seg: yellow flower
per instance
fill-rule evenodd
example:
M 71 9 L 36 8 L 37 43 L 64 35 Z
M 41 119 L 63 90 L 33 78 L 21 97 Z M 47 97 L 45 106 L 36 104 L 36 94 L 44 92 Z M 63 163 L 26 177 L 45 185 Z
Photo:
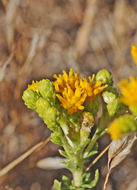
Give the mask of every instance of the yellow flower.
M 126 114 L 124 115 L 123 115 L 117 118 L 113 121 L 112 122 L 108 127 L 108 131 L 107 131 L 111 136 L 111 138 L 116 140 L 117 139 L 121 138 L 122 136 L 127 134 L 133 132 L 137 131 L 137 121 L 136 121 L 134 116 L 132 115 Z
M 102 82 L 99 81 L 94 84 L 93 82 L 95 75 L 93 75 L 91 79 L 91 77 L 89 77 L 89 81 L 85 78 L 81 78 L 75 71 L 74 73 L 72 68 L 71 68 L 68 75 L 64 70 L 62 75 L 57 76 L 55 73 L 54 78 L 57 80 L 53 82 L 54 87 L 55 85 L 55 90 L 57 93 L 56 95 L 64 108 L 67 109 L 69 114 L 71 114 L 78 111 L 79 110 L 83 110 L 84 108 L 84 106 L 83 105 L 87 97 L 92 99 L 102 92 L 105 87 L 106 89 L 107 85 L 102 86 Z
M 115 120 L 109 125 L 108 130 L 107 132 L 111 135 L 111 139 L 115 139 L 115 140 L 120 138 L 121 134 L 121 123 L 116 120 Z
M 121 102 L 123 102 L 125 105 L 130 106 L 137 107 L 137 79 L 136 79 L 132 76 L 131 75 L 129 83 L 126 79 L 123 79 L 120 81 L 119 86 L 121 90 L 122 94 L 122 97 L 120 98 Z
M 137 64 L 137 46 L 133 45 L 132 44 L 131 50 L 131 54 L 135 63 Z
M 30 89 L 34 91 L 38 91 L 38 86 L 39 82 L 37 80 L 36 82 L 32 81 L 32 84 L 27 86 L 29 87 L 26 89 Z

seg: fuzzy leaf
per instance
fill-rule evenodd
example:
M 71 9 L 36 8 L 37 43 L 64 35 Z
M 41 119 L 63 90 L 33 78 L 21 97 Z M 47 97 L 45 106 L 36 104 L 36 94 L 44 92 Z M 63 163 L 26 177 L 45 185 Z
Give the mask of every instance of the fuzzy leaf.
M 85 173 L 83 177 L 83 183 L 88 183 L 90 179 L 91 174 L 89 173 Z
M 62 155 L 64 157 L 68 158 L 68 156 L 65 151 L 61 150 L 59 150 L 60 155 Z
M 62 179 L 63 182 L 66 187 L 69 187 L 71 183 L 69 178 L 67 176 L 63 176 Z
M 88 153 L 89 154 L 84 154 L 83 158 L 86 159 L 93 155 L 97 154 L 99 152 L 96 150 L 94 150 Z
M 56 132 L 52 133 L 51 134 L 51 141 L 55 144 L 60 145 L 58 146 L 62 146 L 62 143 L 60 137 L 60 133 Z
M 92 152 L 86 152 L 83 154 L 83 158 L 86 159 L 91 156 L 97 153 L 98 153 L 98 143 L 96 142 L 93 147 L 91 151 Z
M 104 128 L 106 129 L 98 130 L 96 134 L 98 135 L 96 136 L 100 136 L 100 137 L 104 135 L 105 133 L 106 135 L 107 129 L 108 128 Z
M 54 182 L 53 189 L 56 190 L 61 190 L 61 182 L 57 181 L 59 180 L 54 180 Z
M 68 160 L 63 162 L 65 164 L 66 168 L 70 170 L 71 171 L 77 169 L 77 168 L 76 164 L 72 161 L 71 160 Z
M 95 176 L 93 180 L 94 181 L 92 181 L 88 184 L 84 184 L 83 183 L 82 188 L 89 188 L 90 189 L 96 186 L 97 183 L 99 178 L 99 172 L 98 168 L 95 172 Z

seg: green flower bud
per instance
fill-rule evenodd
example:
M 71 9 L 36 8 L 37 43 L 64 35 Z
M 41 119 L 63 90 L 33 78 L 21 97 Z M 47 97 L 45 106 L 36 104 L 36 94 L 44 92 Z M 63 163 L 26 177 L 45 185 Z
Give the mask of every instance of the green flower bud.
M 54 131 L 55 131 L 57 126 L 58 126 L 59 117 L 59 113 L 57 109 L 54 107 L 50 107 L 44 112 L 43 116 L 44 122 L 47 126 L 49 128 Z
M 39 98 L 37 102 L 36 103 L 36 111 L 39 115 L 39 116 L 43 118 L 44 114 L 50 106 L 49 102 L 43 98 Z
M 104 84 L 108 84 L 108 85 L 112 86 L 113 82 L 112 75 L 108 70 L 104 69 L 102 70 L 100 70 L 96 75 L 96 79 L 95 77 L 96 82 L 99 81 L 100 81 Z
M 118 104 L 119 102 L 117 97 L 114 93 L 106 91 L 105 92 L 104 91 L 102 95 L 104 100 L 104 101 L 107 105 L 107 109 L 110 116 L 112 116 L 116 113 L 118 106 Z
M 31 109 L 35 110 L 36 108 L 36 103 L 39 98 L 39 94 L 38 96 L 37 92 L 35 92 L 32 90 L 30 89 L 28 89 L 24 91 L 22 98 L 24 101 L 26 106 Z
M 44 79 L 40 81 L 38 86 L 38 90 L 42 96 L 44 98 L 51 101 L 51 104 L 53 102 L 54 103 L 56 95 L 55 94 L 54 86 L 53 85 L 51 81 L 47 79 Z

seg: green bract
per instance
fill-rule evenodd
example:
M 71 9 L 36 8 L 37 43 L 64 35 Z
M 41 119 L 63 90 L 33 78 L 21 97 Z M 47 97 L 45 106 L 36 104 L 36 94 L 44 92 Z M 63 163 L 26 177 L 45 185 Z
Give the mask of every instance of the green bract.
M 112 75 L 108 70 L 104 69 L 102 70 L 100 70 L 97 74 L 95 79 L 97 80 L 95 81 L 100 81 L 104 84 L 107 84 L 111 86 L 113 85 L 113 82 Z
M 50 106 L 51 107 L 50 103 L 46 100 L 43 98 L 41 97 L 37 100 L 36 105 L 36 111 L 39 115 L 40 117 L 44 118 L 44 114 L 47 112 L 47 108 L 48 110 Z
M 55 96 L 55 91 L 53 85 L 51 81 L 47 79 L 44 79 L 40 81 L 38 86 L 38 90 L 42 97 L 46 99 L 47 100 L 51 101 L 51 103 L 54 103 L 55 102 L 56 94 Z
M 22 98 L 24 101 L 26 106 L 31 109 L 35 110 L 36 108 L 36 103 L 39 98 L 39 94 L 38 96 L 37 92 L 35 92 L 32 90 L 30 89 L 28 89 L 24 91 Z
M 110 116 L 112 116 L 116 113 L 118 106 L 118 98 L 117 97 L 114 93 L 106 91 L 105 92 L 104 91 L 102 95 L 104 100 L 104 101 L 107 105 L 107 109 Z

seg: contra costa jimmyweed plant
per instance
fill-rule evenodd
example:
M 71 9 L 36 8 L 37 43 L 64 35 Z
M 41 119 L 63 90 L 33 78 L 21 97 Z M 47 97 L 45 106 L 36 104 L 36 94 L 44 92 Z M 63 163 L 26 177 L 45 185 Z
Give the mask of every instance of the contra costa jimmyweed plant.
M 90 177 L 90 173 L 87 173 L 85 169 L 85 165 L 89 158 L 90 157 L 98 153 L 98 144 L 97 142 L 100 137 L 106 133 L 110 133 L 112 140 L 119 140 L 129 134 L 137 132 L 137 78 L 131 76 L 129 81 L 126 79 L 122 79 L 118 84 L 121 91 L 120 95 L 114 87 L 112 74 L 107 70 L 100 70 L 95 76 L 94 74 L 87 79 L 86 78 L 82 78 L 71 68 L 68 74 L 64 70 L 62 75 L 54 75 L 54 81 L 50 81 L 49 79 L 45 79 L 35 82 L 33 81 L 24 92 L 22 97 L 27 107 L 37 112 L 47 126 L 52 131 L 51 136 L 52 142 L 63 147 L 63 150 L 59 150 L 61 155 L 66 158 L 65 165 L 67 169 L 71 172 L 73 177 L 72 181 L 65 176 L 62 177 L 62 183 L 56 180 L 54 182 L 53 188 L 56 190 L 78 190 L 91 189 L 97 184 L 99 177 L 99 173 L 98 168 L 95 172 L 95 176 L 92 181 Z M 134 60 L 137 64 L 137 47 L 133 45 L 131 51 Z M 97 115 L 100 108 L 103 111 L 99 119 Z M 89 137 L 90 133 L 92 137 Z

